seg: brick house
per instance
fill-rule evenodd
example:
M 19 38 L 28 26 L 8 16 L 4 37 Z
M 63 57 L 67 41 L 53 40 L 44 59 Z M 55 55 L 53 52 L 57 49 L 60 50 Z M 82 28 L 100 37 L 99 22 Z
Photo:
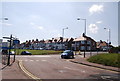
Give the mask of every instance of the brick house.
M 80 37 L 74 39 L 72 45 L 72 49 L 75 50 L 82 50 L 80 51 L 86 50 L 87 51 L 92 50 L 96 50 L 96 44 L 95 40 L 90 37 L 86 36 L 82 37 L 84 36 L 80 36 Z
M 97 50 L 103 51 L 107 51 L 108 49 L 114 47 L 112 45 L 108 45 L 108 43 L 104 41 L 101 40 L 97 42 L 97 46 L 95 46 L 99 49 Z

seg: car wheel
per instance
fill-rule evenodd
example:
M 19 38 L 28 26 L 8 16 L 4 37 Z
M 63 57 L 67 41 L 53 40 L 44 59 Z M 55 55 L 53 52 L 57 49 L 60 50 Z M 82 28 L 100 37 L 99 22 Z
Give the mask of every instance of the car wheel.
M 72 59 L 74 59 L 74 56 L 72 56 Z

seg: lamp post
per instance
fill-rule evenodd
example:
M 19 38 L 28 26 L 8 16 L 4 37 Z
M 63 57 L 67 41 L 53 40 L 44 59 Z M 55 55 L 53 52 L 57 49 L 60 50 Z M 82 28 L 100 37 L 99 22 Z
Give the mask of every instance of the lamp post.
M 62 37 L 64 40 L 64 30 L 69 28 L 67 27 L 65 28 L 63 28 L 62 31 Z M 62 42 L 62 51 L 63 49 L 63 40 Z
M 109 34 L 108 41 L 108 53 L 110 51 L 110 47 L 111 41 L 111 32 L 110 28 L 105 28 L 103 29 L 108 30 Z
M 8 20 L 8 18 L 6 17 L 2 18 L 0 18 L 2 20 L 3 19 L 4 20 Z
M 84 34 L 86 35 L 86 19 L 78 18 L 76 19 L 79 20 L 84 20 L 85 22 Z
M 84 20 L 85 24 L 84 33 L 83 32 L 83 37 L 86 36 L 86 19 L 81 18 L 77 18 L 77 20 Z M 85 47 L 84 45 L 85 49 L 84 50 L 84 59 L 85 57 L 86 46 L 87 40 L 86 42 L 84 38 Z

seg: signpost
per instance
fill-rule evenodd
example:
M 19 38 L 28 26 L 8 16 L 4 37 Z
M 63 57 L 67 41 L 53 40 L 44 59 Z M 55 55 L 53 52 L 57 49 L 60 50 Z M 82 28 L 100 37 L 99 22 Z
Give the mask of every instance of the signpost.
M 9 47 L 8 60 L 7 65 L 10 65 L 10 54 L 12 46 L 11 43 L 12 45 L 12 40 L 16 38 L 12 37 L 12 33 L 10 36 L 11 37 L 4 37 L 2 38 L 9 39 L 10 44 Z M 14 56 L 14 60 L 13 63 L 15 60 L 15 53 Z

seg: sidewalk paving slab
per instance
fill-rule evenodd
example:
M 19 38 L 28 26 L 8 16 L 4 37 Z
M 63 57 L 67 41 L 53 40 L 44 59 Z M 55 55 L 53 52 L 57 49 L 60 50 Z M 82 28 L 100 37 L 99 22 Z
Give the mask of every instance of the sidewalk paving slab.
M 18 61 L 16 60 L 17 61 L 13 63 L 9 66 L 2 65 L 2 70 L 1 68 L 2 74 L 2 81 L 5 81 L 3 80 L 7 81 L 5 80 L 11 80 L 18 79 L 16 80 L 23 79 L 30 79 L 20 68 L 18 65 Z

